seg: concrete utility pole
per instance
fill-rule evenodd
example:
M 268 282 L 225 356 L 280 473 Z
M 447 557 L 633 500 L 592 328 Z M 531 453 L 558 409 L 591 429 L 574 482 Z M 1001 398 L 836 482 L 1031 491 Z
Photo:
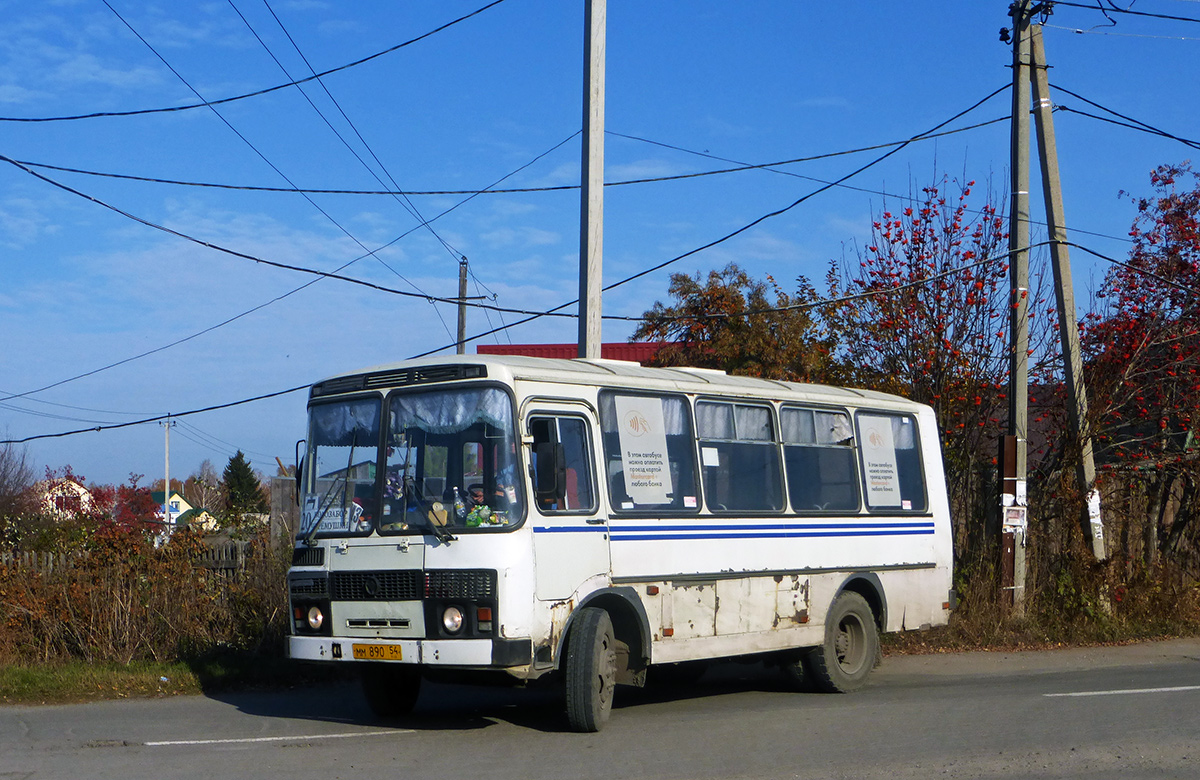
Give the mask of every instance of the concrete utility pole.
M 169 433 L 171 428 L 176 423 L 170 419 L 170 415 L 168 415 L 166 421 L 159 423 L 164 426 L 165 434 L 165 455 L 164 478 L 164 531 L 168 536 L 173 533 L 174 527 L 171 519 L 170 502 L 170 474 Z
M 1009 241 L 1010 265 L 1010 302 L 1009 427 L 1001 445 L 1001 507 L 1002 517 L 1001 558 L 1002 586 L 1010 596 L 1014 614 L 1024 614 L 1025 559 L 1027 528 L 1027 451 L 1028 347 L 1029 341 L 1028 308 L 1030 223 L 1029 218 L 1029 132 L 1030 128 L 1029 55 L 1029 1 L 1021 0 L 1012 6 L 1013 30 L 1012 115 L 1010 145 L 1011 192 Z
M 461 355 L 465 353 L 466 326 L 467 275 L 468 265 L 466 256 L 460 258 L 459 267 L 458 308 L 456 353 Z
M 1080 444 L 1081 450 L 1076 472 L 1079 488 L 1086 501 L 1083 530 L 1091 542 L 1095 558 L 1102 561 L 1107 557 L 1101 515 L 1099 493 L 1095 486 L 1095 466 L 1091 437 L 1087 430 L 1088 405 L 1082 370 L 1082 365 L 1065 223 L 1046 63 L 1040 25 L 1031 25 L 1033 91 L 1036 102 L 1035 123 L 1039 146 L 1047 226 L 1052 256 L 1061 345 L 1068 398 L 1068 415 L 1072 434 Z
M 581 201 L 581 224 L 579 294 L 578 357 L 598 359 L 601 353 L 601 309 L 603 222 L 603 180 L 606 26 L 606 0 L 586 0 L 585 21 L 584 108 L 582 142 Z

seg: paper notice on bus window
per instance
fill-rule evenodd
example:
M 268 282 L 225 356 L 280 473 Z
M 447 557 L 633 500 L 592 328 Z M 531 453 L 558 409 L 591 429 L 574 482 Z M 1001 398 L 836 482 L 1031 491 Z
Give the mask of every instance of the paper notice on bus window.
M 892 429 L 892 418 L 860 414 L 859 419 L 861 448 L 865 473 L 867 504 L 872 507 L 901 507 L 902 503 L 899 484 L 896 449 Z
M 328 504 L 322 505 L 319 501 L 317 496 L 306 496 L 301 518 L 300 533 L 305 535 L 312 532 L 314 523 L 320 522 L 317 533 L 336 533 L 357 530 L 363 510 L 362 506 L 352 503 L 347 507 L 337 506 Z
M 619 441 L 621 448 L 626 491 L 636 505 L 669 503 L 668 495 L 673 489 L 667 453 L 662 402 L 656 398 L 616 396 L 614 400 L 619 428 Z

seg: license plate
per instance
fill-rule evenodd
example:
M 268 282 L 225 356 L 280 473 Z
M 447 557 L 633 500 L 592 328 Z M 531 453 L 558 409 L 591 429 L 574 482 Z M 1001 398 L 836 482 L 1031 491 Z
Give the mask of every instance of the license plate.
M 398 661 L 402 660 L 402 647 L 397 645 L 361 644 L 352 644 L 353 658 L 360 660 L 377 660 Z

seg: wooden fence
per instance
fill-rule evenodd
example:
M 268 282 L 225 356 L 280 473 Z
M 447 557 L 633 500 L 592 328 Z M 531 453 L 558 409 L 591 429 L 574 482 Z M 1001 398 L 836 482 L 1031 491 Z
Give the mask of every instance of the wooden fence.
M 72 567 L 86 556 L 86 552 L 60 553 L 17 552 L 0 552 L 0 567 L 11 569 L 47 574 L 59 570 Z M 195 560 L 196 565 L 209 569 L 222 576 L 234 578 L 243 570 L 252 545 L 248 542 L 228 541 L 209 545 Z

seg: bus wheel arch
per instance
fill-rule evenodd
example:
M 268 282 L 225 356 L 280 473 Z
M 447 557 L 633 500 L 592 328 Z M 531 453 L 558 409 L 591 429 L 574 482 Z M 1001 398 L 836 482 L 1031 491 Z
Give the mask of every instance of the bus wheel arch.
M 867 603 L 873 614 L 877 629 L 882 634 L 887 624 L 887 603 L 882 583 L 877 574 L 870 572 L 857 573 L 842 584 L 838 591 L 838 596 L 847 591 L 859 594 Z
M 617 683 L 642 687 L 645 682 L 646 670 L 650 662 L 651 646 L 649 621 L 636 589 L 629 587 L 613 587 L 594 592 L 583 599 L 571 615 L 556 652 L 556 668 L 564 669 L 572 633 L 576 627 L 578 618 L 585 608 L 600 608 L 608 614 L 616 641 L 617 655 Z

